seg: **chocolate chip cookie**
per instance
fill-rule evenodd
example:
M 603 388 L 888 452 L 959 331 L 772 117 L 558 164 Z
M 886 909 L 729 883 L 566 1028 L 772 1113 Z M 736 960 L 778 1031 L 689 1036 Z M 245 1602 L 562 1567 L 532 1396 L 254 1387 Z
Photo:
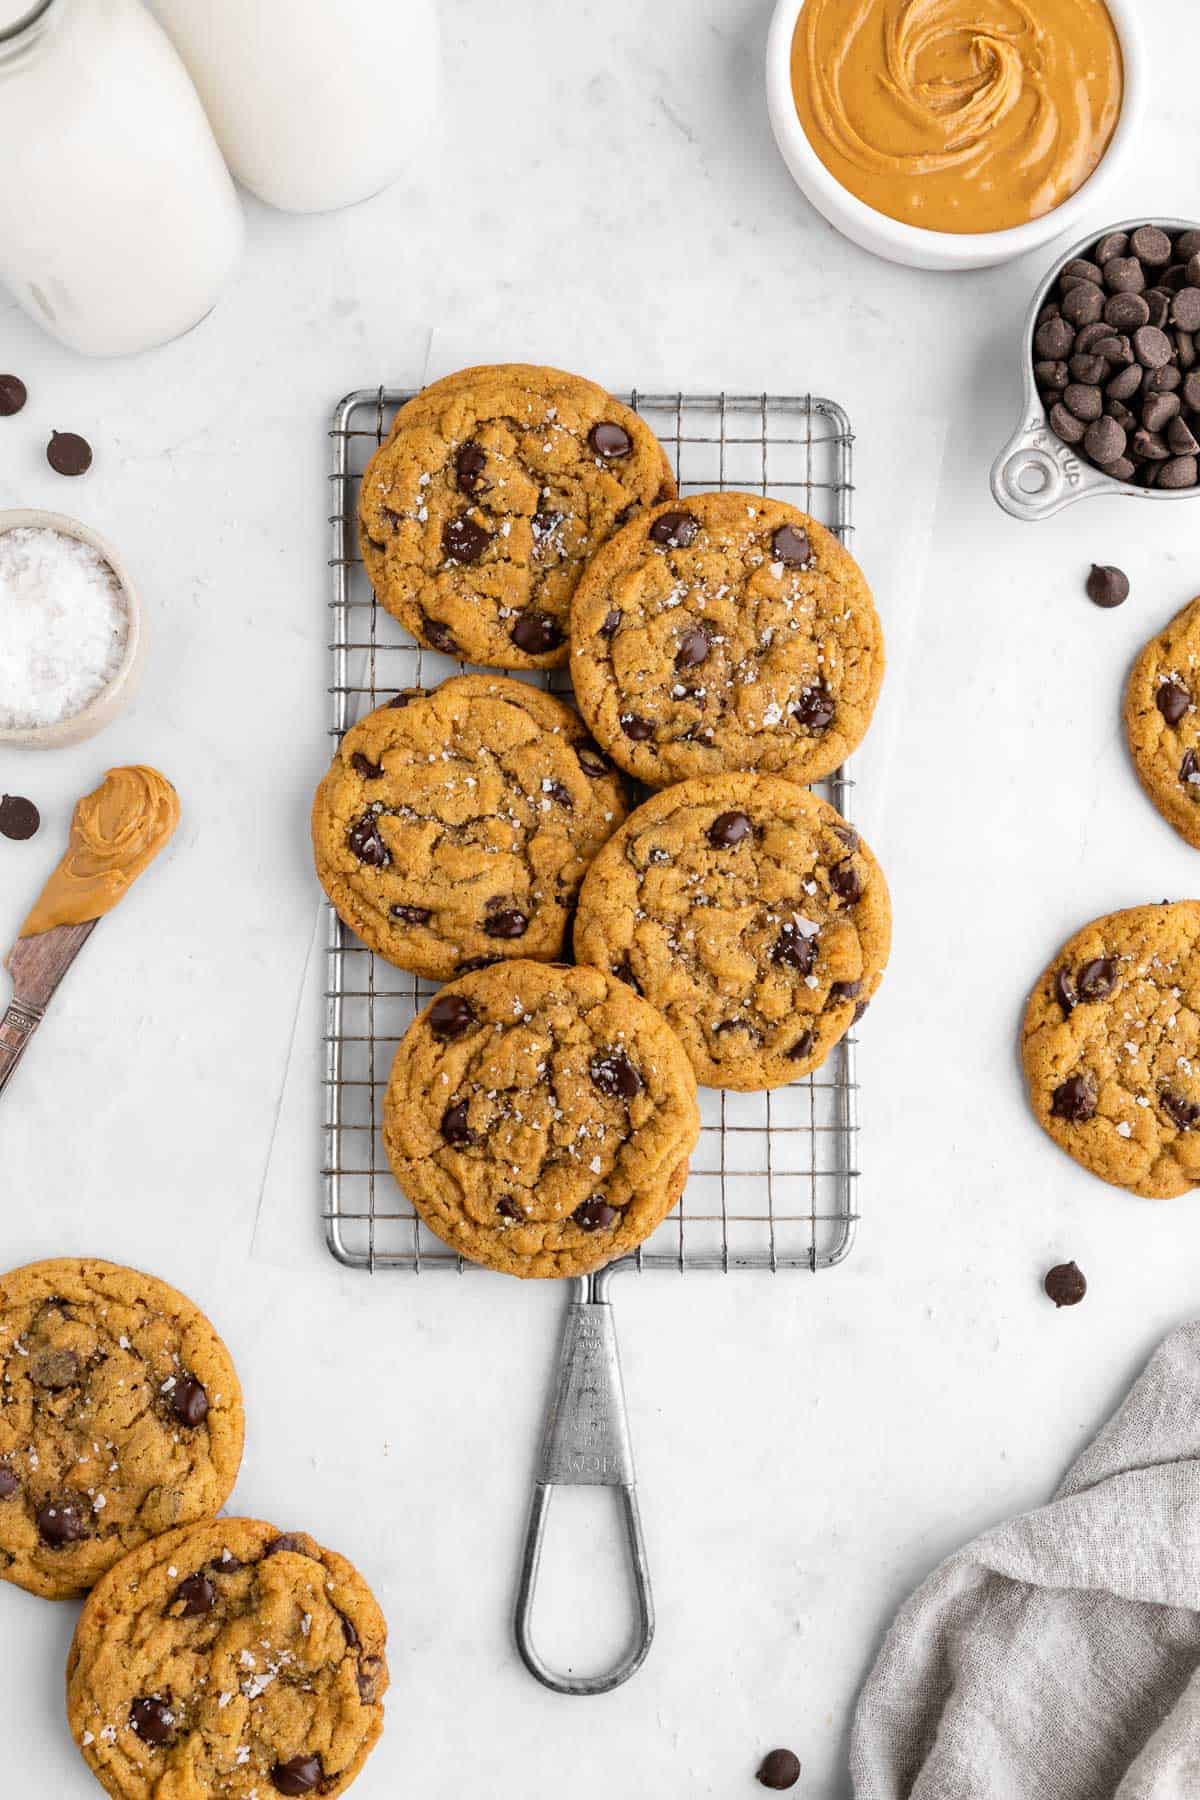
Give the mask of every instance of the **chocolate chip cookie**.
M 585 1274 L 642 1243 L 679 1199 L 699 1127 L 694 1078 L 681 1043 L 661 1015 L 620 981 L 601 970 L 521 961 L 503 963 L 466 975 L 443 990 L 412 1024 L 398 1048 L 384 1102 L 383 1141 L 397 1181 L 427 1225 L 463 1256 L 513 1275 L 542 1277 Z
M 1132 908 L 1094 920 L 1073 936 L 1043 974 L 1028 1001 L 1023 1030 L 1023 1058 L 1032 1107 L 1044 1130 L 1082 1166 L 1112 1184 L 1150 1198 L 1172 1198 L 1200 1184 L 1200 902 L 1188 900 Z
M 1153 805 L 1189 844 L 1200 847 L 1200 597 L 1183 608 L 1159 635 L 1147 644 L 1135 662 L 1127 686 L 1124 705 L 1125 728 L 1136 772 Z
M 813 519 L 781 501 L 728 491 L 698 495 L 659 506 L 628 525 L 592 559 L 579 584 L 572 612 L 571 672 L 578 703 L 593 733 L 621 766 L 651 786 L 743 768 L 810 783 L 835 769 L 857 745 L 869 725 L 884 671 L 882 636 L 872 597 L 859 567 L 834 536 Z
M 360 548 L 377 597 L 424 645 L 454 657 L 500 668 L 545 668 L 565 663 L 571 598 L 586 560 L 627 520 L 676 490 L 663 448 L 641 418 L 589 380 L 553 369 L 510 363 L 464 370 L 429 386 L 399 411 L 387 441 L 373 457 L 360 484 Z
M 412 691 L 367 715 L 346 733 L 313 802 L 312 835 L 318 876 L 343 921 L 387 961 L 436 980 L 480 959 L 557 957 L 587 863 L 626 816 L 623 780 L 590 739 L 577 714 L 560 700 L 521 681 L 483 674 L 454 677 L 430 692 Z
M 227 1350 L 210 1323 L 187 1298 L 154 1277 L 96 1259 L 63 1258 L 31 1264 L 0 1277 L 0 1576 L 45 1598 L 64 1598 L 87 1590 L 127 1551 L 171 1527 L 214 1513 L 224 1504 L 234 1484 L 243 1450 L 243 1413 L 240 1386 Z
M 657 794 L 636 810 L 595 860 L 583 884 L 575 930 L 576 956 L 617 975 L 661 1011 L 678 1034 L 701 1084 L 756 1090 L 787 1084 L 820 1065 L 861 1012 L 878 986 L 888 955 L 892 921 L 883 873 L 855 830 L 832 807 L 797 785 L 777 777 L 737 773 L 683 782 Z
M 170 1532 L 132 1552 L 106 1575 L 87 1600 L 77 1626 L 67 1668 L 67 1720 L 82 1754 L 104 1789 L 117 1800 L 269 1800 L 269 1796 L 338 1795 L 351 1786 L 383 1728 L 383 1695 L 388 1685 L 385 1621 L 364 1580 L 346 1560 L 303 1535 L 248 1518 L 214 1519 Z

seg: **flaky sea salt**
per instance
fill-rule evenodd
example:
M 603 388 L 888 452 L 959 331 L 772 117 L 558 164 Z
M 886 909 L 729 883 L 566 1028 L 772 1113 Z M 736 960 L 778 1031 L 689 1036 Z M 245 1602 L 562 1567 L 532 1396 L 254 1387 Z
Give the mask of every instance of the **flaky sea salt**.
M 90 545 L 50 528 L 19 528 L 0 533 L 0 727 L 18 729 L 56 723 L 75 715 L 101 692 L 119 668 L 128 639 L 129 617 L 122 590 L 109 564 Z

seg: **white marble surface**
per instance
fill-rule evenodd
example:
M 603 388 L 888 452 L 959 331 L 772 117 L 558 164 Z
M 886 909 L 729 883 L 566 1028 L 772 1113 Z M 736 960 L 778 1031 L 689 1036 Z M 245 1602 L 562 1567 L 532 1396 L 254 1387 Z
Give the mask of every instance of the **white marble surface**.
M 765 0 L 612 0 L 603 8 L 447 1 L 443 140 L 409 182 L 343 216 L 290 220 L 253 205 L 241 280 L 199 331 L 165 351 L 123 363 L 83 363 L 54 348 L 12 306 L 0 311 L 0 363 L 28 380 L 27 412 L 0 425 L 0 502 L 72 510 L 120 543 L 142 584 L 154 638 L 138 706 L 96 743 L 53 755 L 0 755 L 0 788 L 34 793 L 46 825 L 32 845 L 0 844 L 0 940 L 12 933 L 63 835 L 72 799 L 118 759 L 161 763 L 185 796 L 178 844 L 90 944 L 0 1108 L 4 1262 L 85 1249 L 146 1266 L 192 1292 L 224 1329 L 246 1381 L 250 1441 L 236 1505 L 312 1531 L 351 1554 L 373 1580 L 391 1620 L 394 1681 L 386 1736 L 357 1793 L 542 1798 L 749 1796 L 758 1752 L 788 1742 L 804 1759 L 806 1796 L 846 1796 L 845 1737 L 856 1688 L 894 1606 L 935 1560 L 990 1520 L 1043 1497 L 1162 1333 L 1194 1308 L 1200 1213 L 1188 1200 L 1156 1208 L 1092 1182 L 1042 1139 L 1023 1102 L 1014 1040 L 1024 989 L 1062 937 L 1094 912 L 1196 889 L 1196 859 L 1143 802 L 1117 736 L 1119 687 L 1134 647 L 1200 587 L 1200 509 L 1095 500 L 1033 528 L 1003 518 L 987 494 L 987 467 L 1017 408 L 1017 325 L 1038 265 L 946 278 L 881 266 L 834 236 L 797 194 L 771 146 L 760 93 Z M 367 1277 L 337 1269 L 321 1247 L 312 1113 L 284 1071 L 311 1052 L 320 1021 L 299 1001 L 315 910 L 304 816 L 325 752 L 326 415 L 348 388 L 421 377 L 432 330 L 493 352 L 561 357 L 611 382 L 829 391 L 848 407 L 859 434 L 859 544 L 887 624 L 913 640 L 880 709 L 887 796 L 871 805 L 871 749 L 862 764 L 866 812 L 894 889 L 897 941 L 889 980 L 863 1026 L 863 1231 L 850 1263 L 828 1277 L 629 1278 L 615 1290 L 660 1619 L 652 1658 L 631 1685 L 604 1700 L 564 1701 L 533 1685 L 509 1648 L 508 1615 L 532 1458 L 562 1296 L 501 1281 Z M 13 1792 L 95 1793 L 60 1719 L 60 1674 L 75 1612 L 3 1589 L 5 1775 Z M 1159 0 L 1145 20 L 1156 78 L 1140 165 L 1094 224 L 1141 210 L 1200 216 L 1187 0 Z M 549 1559 L 546 1645 L 561 1657 L 610 1648 L 620 1616 L 605 1519 L 580 1513 L 574 1552 L 560 1538 Z M 93 473 L 69 487 L 40 458 L 49 428 L 84 430 L 98 447 Z M 1085 1306 L 1057 1315 L 1038 1291 L 1044 1268 L 1076 1256 L 1092 1282 Z M 1123 563 L 1134 597 L 1114 614 L 1093 610 L 1080 591 L 1091 559 Z M 898 492 L 934 525 L 927 567 L 893 520 Z

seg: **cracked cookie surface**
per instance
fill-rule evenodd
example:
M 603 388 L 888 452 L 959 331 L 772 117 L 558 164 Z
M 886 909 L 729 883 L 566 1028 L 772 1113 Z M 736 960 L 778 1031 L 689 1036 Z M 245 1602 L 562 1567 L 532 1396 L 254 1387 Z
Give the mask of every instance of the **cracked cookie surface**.
M 1187 604 L 1141 652 L 1131 672 L 1125 693 L 1124 722 L 1133 762 L 1142 785 L 1157 810 L 1189 844 L 1200 849 L 1200 597 Z
M 596 859 L 583 883 L 575 929 L 577 958 L 619 975 L 661 1011 L 678 1034 L 701 1084 L 752 1090 L 783 1085 L 819 1066 L 861 1012 L 879 985 L 890 947 L 891 915 L 886 882 L 870 850 L 835 809 L 794 783 L 776 777 L 739 773 L 680 783 L 653 796 L 636 810 Z
M 1022 1050 L 1030 1100 L 1039 1123 L 1079 1164 L 1108 1182 L 1149 1198 L 1176 1197 L 1200 1183 L 1200 901 L 1180 901 L 1132 908 L 1096 919 L 1073 936 L 1044 972 L 1031 994 L 1024 1017 Z
M 807 782 L 831 772 L 854 750 L 870 723 L 884 668 L 882 633 L 870 591 L 854 559 L 822 525 L 783 502 L 735 492 L 694 495 L 662 505 L 628 525 L 592 559 L 580 583 L 572 611 L 571 673 L 577 700 L 591 731 L 619 765 L 652 787 L 738 768 Z
M 67 1667 L 67 1710 L 71 1731 L 88 1765 L 106 1791 L 119 1800 L 268 1800 L 274 1795 L 338 1795 L 351 1785 L 383 1728 L 383 1697 L 388 1684 L 385 1621 L 366 1583 L 347 1560 L 305 1536 L 253 1519 L 226 1518 L 182 1528 L 144 1545 L 113 1568 L 90 1594 L 78 1622 Z
M 367 715 L 346 733 L 313 802 L 312 833 L 317 874 L 341 918 L 371 948 L 401 968 L 441 980 L 477 959 L 559 956 L 585 867 L 626 815 L 623 780 L 590 739 L 578 715 L 560 700 L 526 683 L 493 674 L 454 677 L 430 692 L 405 695 Z
M 584 377 L 534 365 L 510 364 L 466 369 L 430 385 L 399 410 L 389 437 L 372 458 L 362 479 L 358 504 L 362 555 L 379 601 L 425 646 L 472 662 L 503 668 L 542 668 L 565 664 L 571 599 L 585 561 L 630 517 L 675 492 L 674 478 L 659 441 L 637 414 Z
M 240 1386 L 227 1350 L 208 1320 L 187 1298 L 156 1278 L 101 1260 L 64 1258 L 29 1265 L 0 1276 L 0 1575 L 44 1598 L 63 1598 L 86 1591 L 126 1552 L 167 1529 L 218 1511 L 234 1486 L 243 1447 L 243 1414 Z
M 583 1274 L 636 1247 L 655 1229 L 680 1196 L 699 1129 L 694 1075 L 678 1039 L 661 1015 L 620 981 L 596 969 L 525 962 L 506 962 L 467 975 L 441 991 L 410 1026 L 397 1051 L 384 1102 L 383 1141 L 397 1181 L 429 1228 L 464 1256 L 510 1274 L 541 1277 Z

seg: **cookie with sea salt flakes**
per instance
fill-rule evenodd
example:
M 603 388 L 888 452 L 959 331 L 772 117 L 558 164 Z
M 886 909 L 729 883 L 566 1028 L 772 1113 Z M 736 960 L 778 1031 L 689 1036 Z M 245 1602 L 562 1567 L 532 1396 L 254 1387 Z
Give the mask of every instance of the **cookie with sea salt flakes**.
M 795 1080 L 821 1064 L 864 1008 L 879 984 L 890 947 L 891 917 L 887 887 L 878 864 L 855 830 L 830 806 L 796 784 L 771 776 L 737 773 L 673 785 L 641 805 L 598 855 L 583 883 L 574 934 L 576 957 L 617 974 L 661 1011 L 680 1037 L 701 1084 L 738 1089 L 772 1088 Z
M 251 1518 L 212 1519 L 156 1538 L 119 1562 L 91 1592 L 78 1622 L 67 1666 L 67 1715 L 72 1734 L 94 1776 L 115 1800 L 267 1800 L 272 1796 L 339 1795 L 353 1783 L 383 1728 L 383 1697 L 388 1685 L 385 1621 L 365 1581 L 347 1560 L 307 1537 Z
M 412 1023 L 398 1049 L 384 1099 L 384 1146 L 398 1183 L 428 1227 L 463 1256 L 512 1275 L 542 1277 L 584 1274 L 637 1247 L 679 1200 L 699 1128 L 695 1079 L 682 1045 L 663 1017 L 621 981 L 596 969 L 521 961 L 500 963 L 464 976 L 443 990 Z
M 1153 805 L 1188 843 L 1200 849 L 1200 601 L 1198 597 L 1185 606 L 1139 654 L 1128 680 L 1124 704 L 1125 729 L 1136 773 Z
M 228 1351 L 208 1320 L 189 1299 L 156 1278 L 96 1258 L 64 1258 L 35 1263 L 0 1276 L 0 1577 L 47 1598 L 64 1598 L 86 1591 L 126 1552 L 168 1528 L 215 1513 L 227 1500 L 240 1466 L 244 1427 L 241 1391 Z
M 559 699 L 529 684 L 492 673 L 454 677 L 430 692 L 412 690 L 366 716 L 344 735 L 311 809 L 316 873 L 340 916 L 370 947 L 395 965 L 435 979 L 447 979 L 469 963 L 517 956 L 549 959 L 559 955 L 582 876 L 590 859 L 626 816 L 623 780 L 589 738 L 579 716 Z
M 359 502 L 360 540 L 365 564 L 380 603 L 429 648 L 479 664 L 515 669 L 549 668 L 566 662 L 568 615 L 582 567 L 618 526 L 676 490 L 664 449 L 638 414 L 583 377 L 535 365 L 509 364 L 465 369 L 426 388 L 398 412 L 388 439 L 373 456 L 362 478 Z
M 1104 1180 L 1148 1198 L 1171 1198 L 1200 1185 L 1200 902 L 1189 900 L 1135 907 L 1096 919 L 1074 935 L 1042 974 L 1027 1004 L 1021 1046 L 1030 1100 L 1039 1123 L 1079 1164 Z
M 593 734 L 619 765 L 652 787 L 740 768 L 807 783 L 828 774 L 852 752 L 869 725 L 884 671 L 883 637 L 870 591 L 855 560 L 821 524 L 782 501 L 729 491 L 664 503 L 626 526 L 590 561 L 576 592 L 571 621 L 571 674 L 579 706 Z

